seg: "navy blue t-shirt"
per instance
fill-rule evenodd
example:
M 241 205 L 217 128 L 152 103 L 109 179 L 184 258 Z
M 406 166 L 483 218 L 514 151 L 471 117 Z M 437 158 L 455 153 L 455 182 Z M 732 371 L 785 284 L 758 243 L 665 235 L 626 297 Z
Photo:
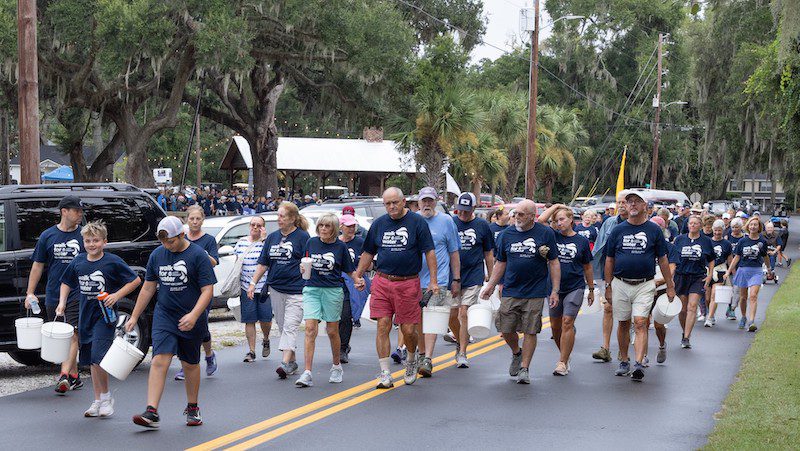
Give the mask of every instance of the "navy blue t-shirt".
M 715 259 L 715 253 L 711 239 L 701 234 L 696 239 L 690 238 L 688 234 L 683 234 L 676 237 L 673 243 L 677 253 L 680 255 L 676 270 L 676 274 L 687 275 L 703 276 L 707 274 L 707 264 Z
M 422 266 L 422 255 L 426 252 L 434 249 L 433 239 L 428 226 L 423 217 L 407 210 L 405 215 L 397 220 L 392 219 L 388 214 L 380 216 L 372 223 L 365 240 L 363 251 L 377 256 L 376 265 L 377 271 L 385 274 L 397 276 L 412 276 L 420 273 Z
M 763 263 L 763 259 L 767 254 L 767 241 L 761 236 L 756 240 L 751 239 L 749 236 L 745 235 L 738 241 L 733 254 L 740 256 L 740 260 L 738 263 L 738 267 L 751 267 L 760 268 Z
M 732 254 L 733 247 L 729 241 L 725 239 L 723 239 L 716 241 L 712 239 L 712 244 L 715 254 L 715 266 L 717 266 L 727 262 L 728 257 Z
M 360 261 L 360 257 L 363 251 L 364 239 L 360 237 L 356 236 L 351 240 L 344 243 L 347 248 L 356 268 L 358 267 Z
M 81 233 L 81 226 L 70 232 L 63 232 L 55 225 L 43 231 L 36 244 L 31 260 L 38 263 L 45 263 L 47 274 L 45 305 L 50 306 L 56 306 L 59 302 L 61 278 L 67 267 L 78 254 L 85 252 Z M 68 301 L 74 301 L 79 299 L 78 291 L 72 291 L 69 296 Z
M 569 237 L 556 232 L 555 237 L 557 245 L 561 272 L 560 293 L 565 294 L 579 289 L 582 290 L 585 288 L 584 265 L 590 263 L 593 259 L 589 244 L 589 240 L 577 233 Z
M 732 235 L 730 235 L 726 236 L 726 238 L 731 244 L 734 248 L 735 248 L 738 243 L 745 235 L 743 234 L 742 236 L 736 237 Z
M 675 247 L 672 242 L 667 241 L 667 251 L 668 263 L 677 265 L 680 260 L 680 253 L 676 251 Z
M 598 229 L 595 225 L 585 226 L 581 223 L 575 226 L 574 229 L 578 234 L 587 239 L 590 243 L 594 243 L 596 241 L 598 234 Z
M 218 252 L 218 246 L 215 238 L 205 232 L 201 237 L 196 240 L 189 239 L 187 234 L 186 236 L 189 241 L 199 246 L 207 252 L 209 256 L 215 259 L 218 265 L 220 260 Z
M 656 259 L 667 254 L 666 240 L 660 227 L 651 221 L 647 221 L 639 225 L 633 225 L 626 220 L 615 226 L 609 235 L 605 248 L 606 257 L 614 258 L 614 276 L 631 279 L 640 279 L 651 278 L 655 276 L 655 265 Z
M 354 271 L 355 267 L 348 248 L 342 241 L 337 238 L 333 243 L 325 243 L 318 237 L 313 237 L 308 240 L 307 245 L 307 251 L 309 256 L 313 259 L 310 279 L 306 281 L 305 285 L 311 287 L 330 287 L 334 288 L 343 286 L 344 281 L 342 277 L 342 273 L 350 273 Z
M 301 294 L 305 283 L 300 272 L 299 266 L 301 258 L 306 255 L 306 246 L 310 237 L 307 231 L 297 228 L 287 236 L 283 236 L 280 230 L 270 233 L 266 239 L 257 263 L 268 267 L 267 282 L 270 288 L 285 294 Z
M 555 234 L 551 228 L 535 222 L 533 227 L 527 231 L 522 232 L 513 227 L 506 228 L 498 237 L 497 248 L 497 261 L 506 262 L 506 267 L 503 280 L 503 296 L 519 298 L 540 298 L 549 296 L 552 290 L 548 265 L 548 261 L 556 259 L 558 255 Z M 545 258 L 541 256 L 539 249 L 545 245 L 549 248 Z
M 92 342 L 94 338 L 112 340 L 114 336 L 115 324 L 108 325 L 108 332 L 102 337 L 93 337 L 92 332 L 97 321 L 104 322 L 97 295 L 102 292 L 114 293 L 138 277 L 136 273 L 118 256 L 104 252 L 103 257 L 96 261 L 89 261 L 87 253 L 81 253 L 69 264 L 61 278 L 61 282 L 80 294 L 79 331 L 80 342 L 84 344 Z
M 203 312 L 192 330 L 183 332 L 178 329 L 178 323 L 181 318 L 192 311 L 196 305 L 201 293 L 201 288 L 210 285 L 214 285 L 217 281 L 206 251 L 194 244 L 190 243 L 188 247 L 181 252 L 175 253 L 168 250 L 162 245 L 155 249 L 151 254 L 147 264 L 145 280 L 158 282 L 157 302 L 154 310 L 152 330 L 163 331 L 186 338 L 200 338 L 207 333 L 207 311 Z
M 493 238 L 496 243 L 499 233 L 506 229 L 508 225 L 504 226 L 497 223 L 491 223 L 490 222 L 489 227 L 493 235 Z
M 484 262 L 485 257 L 484 253 L 494 249 L 494 236 L 487 221 L 481 218 L 475 218 L 469 222 L 463 222 L 458 217 L 454 217 L 453 220 L 457 229 L 461 244 L 461 248 L 459 253 L 461 268 L 461 284 L 462 288 L 482 285 L 485 279 Z

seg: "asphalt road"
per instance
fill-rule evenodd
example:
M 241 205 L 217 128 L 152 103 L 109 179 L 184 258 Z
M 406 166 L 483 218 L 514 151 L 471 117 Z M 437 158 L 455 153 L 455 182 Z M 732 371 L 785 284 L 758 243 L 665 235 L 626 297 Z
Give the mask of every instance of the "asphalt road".
M 318 337 L 314 387 L 305 389 L 294 388 L 293 379 L 278 381 L 274 371 L 279 359 L 275 355 L 252 364 L 242 364 L 243 347 L 219 351 L 220 372 L 212 378 L 203 378 L 200 403 L 205 425 L 188 429 L 181 414 L 186 403 L 182 383 L 169 380 L 161 406 L 161 430 L 148 431 L 135 426 L 129 418 L 145 409 L 146 371 L 136 371 L 124 382 L 112 381 L 117 413 L 109 419 L 87 419 L 81 415 L 92 399 L 89 379 L 84 389 L 60 398 L 47 388 L 0 398 L 0 434 L 7 449 L 136 449 L 225 448 L 364 449 L 481 449 L 535 447 L 574 449 L 693 449 L 702 446 L 714 425 L 714 419 L 738 371 L 739 365 L 755 334 L 738 330 L 736 322 L 725 320 L 722 308 L 715 328 L 695 328 L 691 350 L 680 349 L 680 329 L 675 319 L 667 333 L 668 358 L 664 365 L 651 364 L 643 384 L 612 375 L 617 363 L 598 363 L 590 358 L 601 342 L 600 313 L 581 315 L 576 322 L 578 334 L 569 377 L 556 377 L 551 374 L 559 355 L 547 329 L 543 330 L 532 365 L 532 385 L 516 385 L 507 373 L 511 353 L 495 336 L 472 347 L 469 370 L 453 367 L 453 346 L 440 341 L 436 352 L 442 356 L 432 379 L 421 379 L 412 386 L 397 385 L 390 391 L 373 390 L 378 369 L 374 347 L 374 326 L 367 322 L 353 334 L 351 363 L 345 365 L 344 384 L 327 383 L 330 358 L 327 336 Z M 770 284 L 762 288 L 757 319 L 759 325 L 777 286 Z M 799 227 L 794 226 L 789 255 L 796 258 Z M 657 341 L 651 330 L 650 355 L 654 362 Z M 616 355 L 616 339 L 612 337 L 612 354 Z M 778 274 L 784 279 L 787 270 L 779 267 Z M 400 377 L 401 366 L 392 366 Z M 178 369 L 175 361 L 171 375 Z

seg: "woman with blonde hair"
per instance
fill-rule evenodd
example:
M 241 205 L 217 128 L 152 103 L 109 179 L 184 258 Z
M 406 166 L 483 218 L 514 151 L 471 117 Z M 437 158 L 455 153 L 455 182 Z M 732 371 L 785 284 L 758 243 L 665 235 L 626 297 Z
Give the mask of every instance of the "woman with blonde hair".
M 736 273 L 733 279 L 733 285 L 740 288 L 740 295 L 739 300 L 742 316 L 739 323 L 739 328 L 744 329 L 746 325 L 751 333 L 756 331 L 755 317 L 758 299 L 758 293 L 762 284 L 762 262 L 769 268 L 769 257 L 767 253 L 767 242 L 761 235 L 764 227 L 758 218 L 754 217 L 748 220 L 745 227 L 748 233 L 738 241 L 734 251 L 734 257 L 725 275 L 726 280 L 735 269 Z
M 253 278 L 247 290 L 247 297 L 253 300 L 256 290 L 256 283 L 269 269 L 267 280 L 274 318 L 281 333 L 279 348 L 283 353 L 281 365 L 275 370 L 281 379 L 286 379 L 288 375 L 295 374 L 298 368 L 296 361 L 296 344 L 299 327 L 303 317 L 303 291 L 304 283 L 300 271 L 300 259 L 306 255 L 306 247 L 309 239 L 307 219 L 300 214 L 297 206 L 290 202 L 283 202 L 278 209 L 277 223 L 280 228 L 266 237 Z
M 712 288 L 706 292 L 706 299 L 709 306 L 709 311 L 703 327 L 713 327 L 716 323 L 715 314 L 717 306 L 715 301 L 716 293 L 716 286 L 724 283 L 724 275 L 732 259 L 732 255 L 733 247 L 730 242 L 723 237 L 725 226 L 724 220 L 716 220 L 713 225 L 712 245 L 714 250 L 715 255 L 714 270 L 710 287 Z

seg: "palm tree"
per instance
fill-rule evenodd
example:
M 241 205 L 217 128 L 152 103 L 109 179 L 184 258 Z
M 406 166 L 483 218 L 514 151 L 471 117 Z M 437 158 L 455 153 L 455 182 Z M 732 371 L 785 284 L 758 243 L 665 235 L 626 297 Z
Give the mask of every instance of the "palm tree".
M 492 93 L 487 98 L 488 122 L 487 127 L 495 135 L 498 148 L 503 150 L 506 155 L 507 162 L 502 191 L 503 196 L 508 199 L 514 196 L 521 171 L 524 166 L 524 159 L 527 137 L 527 98 L 521 93 L 502 94 Z
M 472 187 L 472 191 L 479 200 L 484 181 L 493 186 L 504 181 L 506 176 L 506 171 L 508 167 L 508 159 L 504 152 L 497 148 L 497 141 L 494 135 L 487 131 L 478 131 L 476 143 L 469 143 L 458 148 L 453 162 L 469 177 Z
M 391 136 L 396 140 L 401 150 L 413 153 L 418 166 L 423 166 L 426 172 L 423 178 L 428 185 L 439 188 L 443 186 L 444 177 L 443 172 L 444 161 L 455 157 L 457 147 L 469 145 L 477 145 L 477 131 L 483 123 L 483 114 L 477 104 L 475 96 L 458 85 L 435 89 L 427 87 L 421 89 L 414 95 L 410 111 L 404 118 L 396 118 L 394 122 L 395 129 L 401 130 Z
M 539 119 L 541 126 L 538 131 L 539 151 L 537 156 L 538 162 L 538 176 L 544 183 L 546 202 L 551 202 L 553 187 L 556 180 L 570 179 L 576 168 L 576 158 L 590 154 L 592 149 L 584 145 L 588 138 L 588 133 L 581 123 L 576 110 L 568 110 L 557 106 L 541 105 L 539 112 Z

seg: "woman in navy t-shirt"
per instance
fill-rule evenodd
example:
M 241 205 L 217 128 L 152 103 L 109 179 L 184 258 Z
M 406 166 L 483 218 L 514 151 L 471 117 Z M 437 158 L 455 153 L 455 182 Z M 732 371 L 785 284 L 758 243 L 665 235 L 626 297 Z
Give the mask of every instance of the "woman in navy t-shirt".
M 697 216 L 691 216 L 688 220 L 688 233 L 677 236 L 673 244 L 679 257 L 674 278 L 677 294 L 683 305 L 679 318 L 683 331 L 682 348 L 691 348 L 690 339 L 691 333 L 697 318 L 696 313 L 698 304 L 705 295 L 705 288 L 710 282 L 714 264 L 714 250 L 710 239 L 701 234 L 701 219 Z
M 720 220 L 716 220 L 712 227 L 713 232 L 712 243 L 715 255 L 714 270 L 712 277 L 711 290 L 707 290 L 706 297 L 706 301 L 709 306 L 709 311 L 704 326 L 707 327 L 712 327 L 716 324 L 715 315 L 717 306 L 715 300 L 716 290 L 716 286 L 725 283 L 724 279 L 724 275 L 732 258 L 732 254 L 733 248 L 730 242 L 723 237 L 725 226 L 724 221 Z M 730 309 L 730 304 L 727 308 Z
M 593 210 L 586 210 L 582 216 L 582 223 L 578 224 L 574 227 L 575 232 L 587 239 L 590 244 L 590 248 L 592 251 L 598 235 L 598 228 L 595 224 L 594 220 L 596 215 Z
M 757 327 L 754 321 L 758 302 L 758 294 L 763 280 L 762 263 L 769 267 L 769 258 L 767 252 L 767 241 L 760 235 L 763 231 L 763 226 L 759 219 L 754 217 L 749 219 L 745 227 L 748 234 L 739 240 L 734 250 L 734 257 L 726 274 L 726 278 L 734 271 L 736 271 L 733 280 L 733 285 L 740 288 L 740 295 L 739 300 L 742 316 L 739 323 L 739 328 L 744 329 L 747 325 L 749 332 L 755 332 Z

